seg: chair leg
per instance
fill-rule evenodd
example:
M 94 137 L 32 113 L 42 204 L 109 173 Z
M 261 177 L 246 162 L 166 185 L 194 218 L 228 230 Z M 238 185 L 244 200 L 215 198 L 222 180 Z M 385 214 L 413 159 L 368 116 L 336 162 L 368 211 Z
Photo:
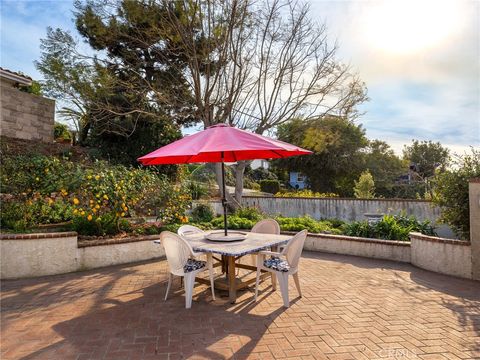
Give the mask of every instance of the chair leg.
M 213 262 L 212 255 L 213 254 L 209 253 L 207 255 L 207 260 L 209 272 L 210 281 L 212 294 L 212 298 L 215 302 L 216 299 L 215 297 L 214 284 L 214 277 Z
M 255 301 L 257 301 L 258 293 L 259 282 L 261 271 L 259 267 L 257 267 L 256 277 L 255 294 L 255 298 L 254 296 Z
M 276 277 L 275 273 L 272 272 L 271 275 L 272 286 L 272 290 L 274 290 L 275 292 L 276 288 Z
M 288 284 L 288 273 L 283 273 L 279 272 L 278 275 L 278 279 L 280 287 L 282 298 L 283 299 L 284 307 L 288 308 L 289 306 Z
M 256 276 L 255 295 L 254 299 L 257 301 L 258 293 L 259 282 L 261 271 L 260 269 L 263 256 L 259 255 L 257 255 L 256 261 L 256 265 L 257 269 Z
M 164 301 L 166 301 L 168 296 L 168 294 L 170 290 L 172 281 L 173 281 L 173 277 L 172 273 L 169 273 L 169 275 L 167 287 L 165 296 Z
M 195 274 L 194 272 L 192 273 L 186 273 L 184 277 L 185 292 L 186 306 L 187 309 L 191 308 L 193 292 L 194 285 L 195 279 Z
M 300 296 L 301 298 L 302 296 L 300 285 L 298 274 L 298 272 L 294 274 L 293 275 L 294 281 L 298 292 Z

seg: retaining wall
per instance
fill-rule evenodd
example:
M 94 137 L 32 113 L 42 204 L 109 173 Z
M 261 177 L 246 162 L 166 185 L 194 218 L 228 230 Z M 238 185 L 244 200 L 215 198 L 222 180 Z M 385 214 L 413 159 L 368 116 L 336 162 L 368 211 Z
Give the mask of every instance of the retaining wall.
M 77 241 L 77 235 L 73 232 L 63 233 L 0 235 L 1 265 L 1 279 L 22 278 L 58 274 L 139 261 L 161 258 L 165 256 L 164 248 L 153 243 L 153 240 L 160 239 L 158 235 L 130 238 L 95 241 Z M 411 263 L 425 269 L 445 274 L 468 278 L 472 278 L 471 247 L 469 242 L 428 237 L 420 234 L 412 233 L 410 242 L 391 241 L 326 234 L 308 234 L 304 250 L 343 254 Z
M 53 132 L 54 127 L 55 105 L 55 101 L 50 99 L 20 91 L 9 84 L 2 81 L 0 83 L 0 94 L 1 98 L 0 105 L 0 135 L 8 137 L 30 140 L 40 140 L 46 142 L 53 142 L 54 137 Z
M 454 240 L 428 236 L 418 233 L 410 233 L 411 245 L 411 263 L 418 267 L 440 273 L 466 278 L 472 278 L 472 261 L 471 242 Z
M 281 214 L 286 217 L 298 217 L 306 215 L 310 216 L 315 219 L 330 218 L 336 218 L 348 222 L 366 220 L 365 214 L 399 214 L 403 213 L 409 216 L 412 215 L 421 221 L 428 220 L 436 226 L 436 231 L 439 236 L 447 238 L 455 238 L 455 235 L 448 226 L 437 223 L 440 216 L 440 209 L 432 204 L 430 201 L 398 199 L 363 199 L 341 198 L 303 198 L 301 197 L 293 198 L 244 196 L 242 200 L 242 205 L 261 209 L 264 213 L 272 215 Z M 218 214 L 222 214 L 223 210 L 220 201 L 210 202 Z
M 23 278 L 59 274 L 139 261 L 161 258 L 165 256 L 163 247 L 153 243 L 153 240 L 159 239 L 158 235 L 131 238 L 117 239 L 106 241 L 77 241 L 77 232 L 65 232 L 61 233 L 21 234 L 0 234 L 0 251 L 1 255 L 0 274 L 0 279 Z

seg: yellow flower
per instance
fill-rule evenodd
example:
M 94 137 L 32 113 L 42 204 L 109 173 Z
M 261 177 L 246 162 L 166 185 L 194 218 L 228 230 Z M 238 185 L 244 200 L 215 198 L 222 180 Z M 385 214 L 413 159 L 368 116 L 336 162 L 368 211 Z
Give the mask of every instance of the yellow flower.
M 98 204 L 95 206 L 95 210 L 96 208 L 97 210 L 101 208 L 100 207 Z
M 124 217 L 125 215 L 125 213 L 123 211 L 121 214 L 121 217 Z
M 37 176 L 35 180 L 38 181 L 40 180 Z
M 78 199 L 76 198 L 74 198 L 73 201 L 74 204 L 77 205 L 80 203 Z
M 90 221 L 91 221 L 93 217 L 91 217 L 93 216 L 89 214 L 87 218 L 89 222 Z
M 95 202 L 93 200 L 89 200 L 89 203 L 92 204 Z
M 108 196 L 106 194 L 102 197 L 106 200 L 108 200 Z
M 99 174 L 98 176 L 97 174 L 95 177 L 96 180 L 99 180 L 100 178 Z
M 49 205 L 53 204 L 54 201 L 50 198 L 49 197 L 48 202 Z
M 76 210 L 75 208 L 73 211 L 73 214 L 77 214 L 78 212 L 77 208 Z
M 97 211 L 97 209 L 93 208 L 92 211 L 94 213 L 98 212 Z
M 93 176 L 89 175 L 87 177 L 88 180 L 92 179 L 92 177 Z
M 81 211 L 80 215 L 83 216 L 85 215 L 85 212 L 83 211 Z

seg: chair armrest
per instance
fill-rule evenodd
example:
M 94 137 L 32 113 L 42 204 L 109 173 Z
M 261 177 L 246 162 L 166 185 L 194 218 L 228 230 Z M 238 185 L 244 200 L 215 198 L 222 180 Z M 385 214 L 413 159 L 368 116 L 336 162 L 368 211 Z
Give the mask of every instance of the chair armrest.
M 258 254 L 261 255 L 265 255 L 278 256 L 282 256 L 283 254 L 278 252 L 266 251 L 259 251 Z

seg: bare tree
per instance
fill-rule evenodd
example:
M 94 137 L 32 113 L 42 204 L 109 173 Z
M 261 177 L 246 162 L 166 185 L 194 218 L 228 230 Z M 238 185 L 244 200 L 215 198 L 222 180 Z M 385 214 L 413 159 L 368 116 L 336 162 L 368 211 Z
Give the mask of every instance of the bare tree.
M 171 3 L 167 21 L 174 32 L 171 36 L 177 38 L 179 48 L 173 50 L 183 52 L 187 60 L 186 74 L 195 102 L 196 114 L 206 127 L 222 122 L 262 134 L 295 117 L 301 117 L 306 120 L 327 114 L 334 114 L 353 118 L 357 116 L 356 105 L 366 100 L 365 86 L 356 75 L 351 73 L 349 67 L 340 63 L 336 58 L 337 46 L 328 44 L 326 26 L 313 21 L 309 15 L 309 6 L 293 0 L 275 0 L 256 2 L 245 0 L 208 1 L 197 0 Z M 236 166 L 236 179 L 235 200 L 230 195 L 228 200 L 238 206 L 242 197 L 245 162 L 238 162 Z M 217 182 L 221 181 L 217 167 Z

